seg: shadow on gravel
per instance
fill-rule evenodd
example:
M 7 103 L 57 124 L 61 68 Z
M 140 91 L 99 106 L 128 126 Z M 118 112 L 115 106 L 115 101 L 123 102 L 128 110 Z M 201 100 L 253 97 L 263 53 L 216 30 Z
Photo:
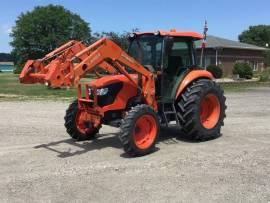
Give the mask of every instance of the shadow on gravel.
M 174 144 L 179 142 L 180 141 L 182 142 L 195 143 L 199 141 L 193 141 L 188 138 L 181 130 L 178 126 L 171 126 L 169 127 L 161 127 L 160 135 L 159 138 L 158 142 L 160 142 L 166 144 Z
M 61 158 L 65 158 L 73 156 L 79 155 L 95 150 L 99 150 L 107 147 L 120 148 L 122 147 L 120 142 L 119 141 L 116 136 L 111 136 L 116 134 L 111 133 L 109 134 L 102 134 L 98 135 L 96 139 L 85 141 L 79 141 L 79 142 L 73 139 L 66 139 L 54 142 L 51 142 L 47 144 L 42 144 L 34 147 L 35 149 L 44 148 L 48 150 L 52 151 L 58 154 L 57 156 Z M 68 144 L 73 146 L 77 148 L 79 148 L 79 150 L 74 151 L 74 149 L 69 149 L 64 151 L 64 149 L 59 149 L 59 145 L 61 145 L 62 144 Z
M 99 134 L 96 139 L 85 141 L 81 141 L 79 142 L 72 139 L 66 139 L 54 142 L 51 142 L 47 144 L 43 144 L 33 147 L 36 149 L 43 148 L 54 152 L 58 154 L 57 156 L 61 158 L 65 158 L 73 156 L 79 155 L 95 150 L 100 150 L 109 147 L 116 148 L 120 149 L 122 146 L 119 140 L 116 135 L 118 133 L 111 133 L 109 134 Z M 170 128 L 162 127 L 161 129 L 159 138 L 157 143 L 172 144 L 176 144 L 180 142 L 196 143 L 208 141 L 210 140 L 200 141 L 192 141 L 183 133 L 179 127 L 175 126 L 168 127 Z M 62 144 L 68 144 L 73 146 L 79 148 L 79 150 L 74 151 L 74 149 L 63 150 L 58 147 Z M 120 155 L 121 157 L 126 158 L 132 158 L 125 153 Z M 153 153 L 159 150 L 159 148 L 155 148 L 157 149 L 152 152 Z
M 161 142 L 165 144 L 172 144 L 180 142 L 195 143 L 197 143 L 210 141 L 218 138 L 223 135 L 220 135 L 219 137 L 207 139 L 208 140 L 193 140 L 189 137 L 182 131 L 181 130 L 178 126 L 175 125 L 168 127 L 161 127 L 160 137 L 159 138 L 158 142 Z

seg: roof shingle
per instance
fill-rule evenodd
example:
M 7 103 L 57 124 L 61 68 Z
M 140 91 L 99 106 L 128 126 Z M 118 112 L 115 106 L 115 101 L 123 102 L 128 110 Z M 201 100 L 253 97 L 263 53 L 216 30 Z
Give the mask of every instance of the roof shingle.
M 259 50 L 263 51 L 266 50 L 269 50 L 265 48 L 245 43 L 243 43 L 236 41 L 231 40 L 218 37 L 209 35 L 208 37 L 207 35 L 207 41 L 206 48 L 215 48 L 213 49 L 220 48 L 224 48 L 241 49 Z M 201 48 L 201 40 L 195 42 L 196 48 Z

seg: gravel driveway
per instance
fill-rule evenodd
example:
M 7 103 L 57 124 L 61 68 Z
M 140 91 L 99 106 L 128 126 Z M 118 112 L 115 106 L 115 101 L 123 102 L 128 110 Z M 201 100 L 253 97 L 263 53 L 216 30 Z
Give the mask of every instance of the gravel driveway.
M 184 135 L 177 136 L 179 132 L 178 128 L 163 129 L 157 146 L 159 150 L 147 156 L 136 158 L 129 158 L 123 152 L 116 134 L 118 130 L 107 126 L 103 127 L 97 141 L 75 142 L 69 138 L 65 131 L 63 124 L 64 113 L 68 103 L 47 101 L 19 102 L 0 102 L 0 202 L 34 202 L 38 201 L 67 202 L 71 201 L 88 202 L 216 202 L 270 202 L 270 88 L 258 88 L 239 93 L 230 93 L 226 95 L 228 108 L 224 127 L 222 131 L 223 136 L 217 139 L 205 142 L 195 143 L 185 139 Z

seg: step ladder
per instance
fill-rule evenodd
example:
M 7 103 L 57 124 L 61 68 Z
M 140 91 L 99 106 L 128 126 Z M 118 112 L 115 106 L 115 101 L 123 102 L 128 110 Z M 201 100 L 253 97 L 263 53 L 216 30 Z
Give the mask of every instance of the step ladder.
M 161 106 L 161 111 L 163 112 L 161 112 L 165 121 L 166 127 L 170 126 L 169 125 L 170 119 L 167 117 L 173 115 L 178 126 L 180 126 L 179 118 L 178 118 L 176 109 L 174 103 L 175 102 L 165 102 L 167 103 L 162 103 Z

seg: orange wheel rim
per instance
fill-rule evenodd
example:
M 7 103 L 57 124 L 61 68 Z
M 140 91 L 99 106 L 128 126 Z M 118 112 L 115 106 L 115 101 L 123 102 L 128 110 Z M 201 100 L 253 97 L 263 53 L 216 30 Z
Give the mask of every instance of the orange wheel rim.
M 90 133 L 93 129 L 91 123 L 86 119 L 87 117 L 87 112 L 82 111 L 78 111 L 76 116 L 75 123 L 76 121 L 76 126 L 78 130 L 81 134 L 85 134 Z
M 141 149 L 146 149 L 150 147 L 153 143 L 157 135 L 157 125 L 156 121 L 153 116 L 149 115 L 144 115 L 137 119 L 137 120 L 134 127 L 133 136 L 134 142 L 137 147 Z
M 201 123 L 204 128 L 211 129 L 215 127 L 218 122 L 220 115 L 220 104 L 219 100 L 217 96 L 213 94 L 209 94 L 205 96 L 201 103 L 200 108 L 200 119 Z

